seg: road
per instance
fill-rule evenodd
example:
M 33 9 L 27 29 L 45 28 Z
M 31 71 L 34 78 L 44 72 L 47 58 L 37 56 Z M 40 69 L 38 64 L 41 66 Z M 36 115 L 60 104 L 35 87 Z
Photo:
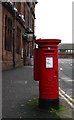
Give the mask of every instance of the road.
M 74 82 L 74 73 L 73 75 L 74 71 L 74 59 L 61 59 L 57 60 L 59 61 L 59 85 L 61 89 L 65 91 L 68 95 L 74 99 L 74 94 L 73 90 Z

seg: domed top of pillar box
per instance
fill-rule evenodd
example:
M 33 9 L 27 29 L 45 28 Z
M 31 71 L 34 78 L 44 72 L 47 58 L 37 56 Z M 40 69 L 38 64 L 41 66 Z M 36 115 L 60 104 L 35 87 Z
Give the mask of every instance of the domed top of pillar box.
M 39 47 L 43 47 L 51 45 L 49 46 L 57 46 L 60 42 L 61 44 L 61 40 L 59 39 L 43 39 L 39 38 L 41 39 L 36 39 L 35 43 L 39 45 Z

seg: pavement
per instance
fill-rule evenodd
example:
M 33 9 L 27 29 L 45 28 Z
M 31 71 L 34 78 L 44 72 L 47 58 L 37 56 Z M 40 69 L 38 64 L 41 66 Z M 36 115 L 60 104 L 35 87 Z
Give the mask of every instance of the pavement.
M 72 118 L 72 110 L 69 105 L 65 102 L 63 98 L 60 95 L 60 105 L 64 107 L 62 108 L 65 109 L 60 112 L 56 112 L 53 110 L 47 110 L 39 109 L 38 105 L 39 91 L 39 83 L 38 81 L 34 81 L 33 78 L 33 66 L 25 66 L 21 67 L 5 71 L 2 72 L 2 118 L 55 118 L 53 119 L 58 118 L 58 119 L 63 118 Z

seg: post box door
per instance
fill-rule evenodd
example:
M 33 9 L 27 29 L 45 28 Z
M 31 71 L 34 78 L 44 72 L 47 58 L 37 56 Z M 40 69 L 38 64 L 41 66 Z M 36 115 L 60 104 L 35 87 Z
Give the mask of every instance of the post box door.
M 41 68 L 42 66 L 42 77 L 40 82 L 41 86 L 40 84 L 41 88 L 40 86 L 41 94 L 43 95 L 40 95 L 41 97 L 53 99 L 51 98 L 58 98 L 58 61 L 56 53 L 55 55 L 54 52 L 55 51 L 49 53 L 49 52 L 44 53 L 43 58 L 42 62 L 43 61 Z
M 58 68 L 57 63 L 57 58 L 56 60 L 55 55 L 48 55 L 46 56 L 45 57 L 45 65 L 46 75 L 49 80 L 50 81 L 54 80 L 55 79 L 56 80 L 58 76 L 57 66 Z M 55 81 L 53 81 L 53 82 L 54 82 Z

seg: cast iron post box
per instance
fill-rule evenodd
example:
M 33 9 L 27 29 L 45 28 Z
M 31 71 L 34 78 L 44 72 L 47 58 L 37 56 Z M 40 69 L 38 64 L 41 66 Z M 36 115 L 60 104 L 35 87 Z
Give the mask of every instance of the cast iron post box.
M 58 86 L 59 88 L 58 83 L 58 44 L 62 41 L 58 39 L 38 39 L 34 42 L 37 44 L 38 44 L 38 50 L 35 50 L 35 62 L 36 68 L 35 75 L 37 70 L 38 71 L 37 74 L 36 78 L 34 79 L 39 79 L 39 107 L 42 108 L 56 107 L 59 106 L 59 90 Z M 36 62 L 37 60 L 37 64 Z
M 38 81 L 39 79 L 39 51 L 38 53 L 39 49 L 37 48 L 35 48 L 34 51 L 34 80 Z

